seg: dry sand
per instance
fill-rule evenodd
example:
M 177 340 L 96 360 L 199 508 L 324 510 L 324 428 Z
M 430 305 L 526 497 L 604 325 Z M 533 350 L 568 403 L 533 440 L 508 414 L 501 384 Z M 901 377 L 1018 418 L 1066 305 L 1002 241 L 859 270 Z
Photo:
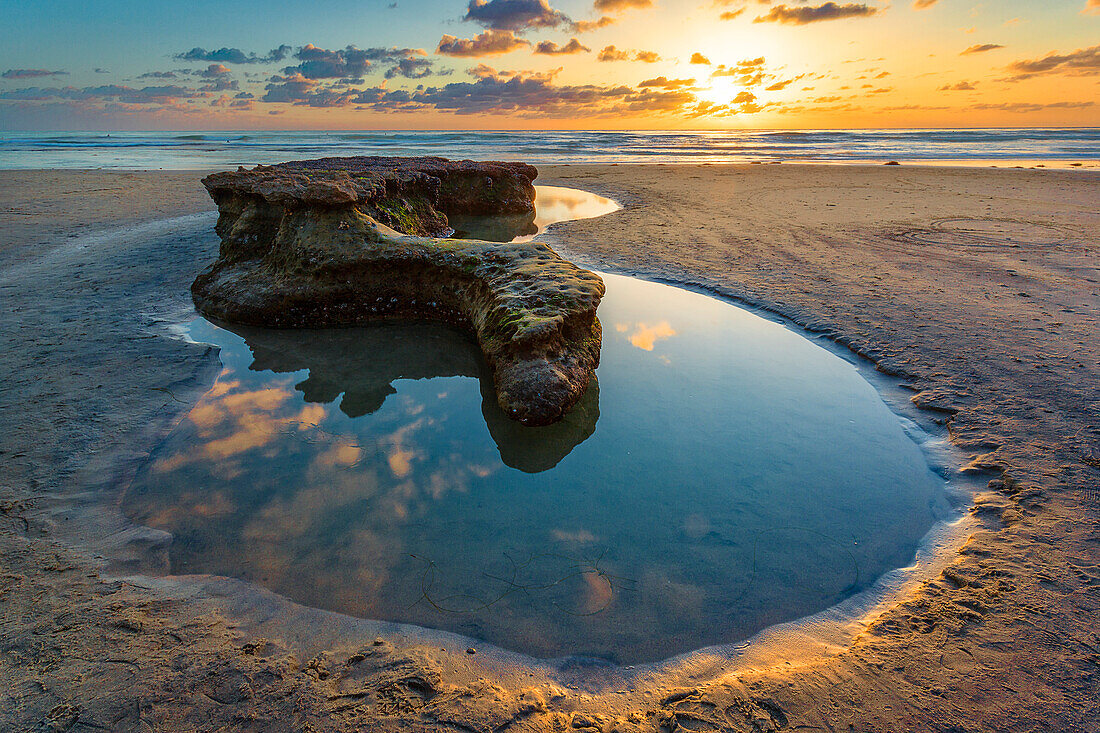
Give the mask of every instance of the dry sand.
M 156 440 L 209 384 L 218 362 L 210 349 L 165 337 L 164 325 L 189 311 L 188 284 L 216 252 L 212 213 L 140 224 L 212 209 L 194 174 L 5 172 L 0 196 L 0 376 L 0 680 L 0 729 L 25 730 L 717 730 L 1100 730 L 1100 250 L 1100 175 L 1088 172 L 774 165 L 770 166 L 563 166 L 542 168 L 541 182 L 584 188 L 615 197 L 626 208 L 604 218 L 558 224 L 549 235 L 556 245 L 584 264 L 704 287 L 769 308 L 839 341 L 907 382 L 917 403 L 949 426 L 953 440 L 989 488 L 977 496 L 967 540 L 945 569 L 872 619 L 847 646 L 737 664 L 694 658 L 649 671 L 558 669 L 495 653 L 466 654 L 462 640 L 310 611 L 229 580 L 163 577 L 166 536 L 129 525 L 106 503 Z

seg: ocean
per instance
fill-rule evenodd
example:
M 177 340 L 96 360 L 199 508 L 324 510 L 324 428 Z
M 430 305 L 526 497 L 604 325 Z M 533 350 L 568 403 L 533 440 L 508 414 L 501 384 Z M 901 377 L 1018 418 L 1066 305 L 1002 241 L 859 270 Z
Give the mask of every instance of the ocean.
M 363 155 L 436 155 L 455 159 L 516 160 L 537 164 L 576 163 L 748 163 L 760 162 L 877 163 L 894 162 L 931 165 L 1035 165 L 1100 169 L 1100 128 L 1019 128 L 997 129 L 638 131 L 361 131 L 116 132 L 0 132 L 0 169 L 202 169 L 273 163 L 313 157 Z

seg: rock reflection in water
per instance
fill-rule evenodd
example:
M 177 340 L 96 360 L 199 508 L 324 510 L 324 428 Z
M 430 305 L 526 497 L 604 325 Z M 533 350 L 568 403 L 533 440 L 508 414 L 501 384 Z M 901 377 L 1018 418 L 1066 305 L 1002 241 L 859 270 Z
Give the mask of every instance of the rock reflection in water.
M 535 223 L 535 214 L 533 213 L 504 216 L 465 216 L 453 215 L 447 218 L 449 225 L 454 229 L 453 238 L 462 239 L 476 239 L 494 242 L 507 242 L 529 239 L 539 232 L 539 228 Z
M 241 336 L 253 356 L 249 371 L 281 374 L 308 370 L 308 377 L 294 385 L 307 403 L 329 404 L 339 399 L 339 409 L 351 419 L 377 412 L 388 397 L 397 393 L 394 382 L 404 379 L 420 380 L 442 377 L 477 377 L 481 382 L 482 415 L 506 465 L 531 473 L 552 469 L 573 448 L 593 434 L 599 415 L 599 388 L 596 376 L 575 408 L 561 422 L 541 427 L 527 427 L 508 418 L 498 406 L 490 372 L 476 344 L 462 333 L 442 325 L 426 323 L 391 323 L 368 327 L 313 330 L 276 330 L 221 323 L 220 327 Z

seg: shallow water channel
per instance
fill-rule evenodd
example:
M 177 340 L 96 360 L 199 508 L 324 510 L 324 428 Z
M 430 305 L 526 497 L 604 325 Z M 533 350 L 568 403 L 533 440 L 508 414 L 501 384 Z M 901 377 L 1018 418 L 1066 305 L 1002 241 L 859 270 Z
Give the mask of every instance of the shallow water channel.
M 944 482 L 873 387 L 846 361 L 798 333 L 723 300 L 661 284 L 606 274 L 607 295 L 598 312 L 604 331 L 601 367 L 580 405 L 559 425 L 530 429 L 508 420 L 496 405 L 489 374 L 472 339 L 445 326 L 394 324 L 344 329 L 283 331 L 192 322 L 192 338 L 219 345 L 224 368 L 214 385 L 157 449 L 123 500 L 131 518 L 174 534 L 170 552 L 173 573 L 214 573 L 252 581 L 304 604 L 361 617 L 398 621 L 460 633 L 537 657 L 594 656 L 625 664 L 652 661 L 705 646 L 745 639 L 764 627 L 818 612 L 871 585 L 879 575 L 910 562 L 924 533 L 949 511 Z

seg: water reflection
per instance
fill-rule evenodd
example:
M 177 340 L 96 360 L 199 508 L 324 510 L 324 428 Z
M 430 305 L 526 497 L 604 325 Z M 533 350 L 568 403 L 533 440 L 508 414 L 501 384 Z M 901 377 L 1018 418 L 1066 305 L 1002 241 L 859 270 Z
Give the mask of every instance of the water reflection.
M 473 343 L 438 326 L 310 331 L 222 330 L 200 320 L 193 326 L 194 337 L 220 345 L 224 370 L 216 384 L 153 455 L 123 501 L 135 520 L 172 532 L 172 572 L 206 572 L 253 580 L 302 603 L 358 616 L 406 622 L 462 633 L 536 656 L 584 654 L 631 664 L 747 637 L 766 626 L 820 611 L 911 560 L 919 539 L 945 510 L 944 486 L 871 386 L 848 363 L 790 331 L 722 301 L 665 286 L 606 275 L 607 295 L 599 312 L 605 331 L 598 385 L 565 424 L 531 430 L 500 415 Z
M 310 330 L 275 330 L 220 323 L 220 327 L 240 336 L 253 356 L 249 371 L 281 374 L 307 371 L 309 376 L 293 385 L 307 403 L 338 403 L 339 410 L 352 419 L 378 412 L 389 396 L 397 394 L 396 381 L 452 377 L 477 378 L 481 385 L 481 413 L 505 465 L 531 473 L 551 469 L 576 446 L 593 434 L 599 415 L 599 386 L 595 376 L 574 410 L 563 421 L 543 427 L 526 427 L 508 418 L 498 405 L 490 371 L 475 342 L 456 330 L 435 323 L 392 323 L 360 328 Z
M 557 222 L 603 216 L 620 208 L 614 201 L 592 193 L 575 189 L 550 186 L 536 186 L 535 212 L 521 215 L 487 217 L 449 216 L 449 224 L 455 230 L 454 237 L 485 240 L 494 242 L 529 241 L 550 225 Z
M 504 216 L 466 216 L 452 215 L 448 217 L 448 224 L 454 229 L 453 238 L 466 239 L 473 239 L 496 242 L 527 241 L 539 232 L 540 228 L 535 222 L 535 213 Z
M 653 351 L 657 342 L 675 336 L 676 332 L 666 319 L 655 323 L 646 323 L 642 322 L 632 323 L 615 323 L 616 332 L 627 334 L 629 342 L 634 346 L 645 351 Z
M 595 431 L 600 414 L 599 407 L 599 386 L 597 376 L 593 375 L 585 392 L 570 412 L 559 422 L 549 426 L 528 427 L 508 418 L 498 405 L 491 380 L 486 377 L 481 380 L 483 417 L 506 465 L 528 473 L 536 473 L 553 468 L 578 445 L 590 437 Z

